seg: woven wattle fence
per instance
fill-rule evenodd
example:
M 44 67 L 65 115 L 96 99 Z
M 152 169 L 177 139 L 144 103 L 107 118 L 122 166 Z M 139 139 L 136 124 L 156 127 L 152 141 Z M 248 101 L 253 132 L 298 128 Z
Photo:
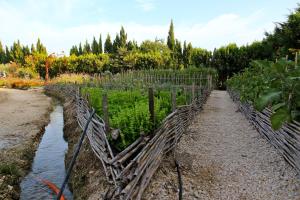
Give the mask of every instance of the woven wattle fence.
M 195 115 L 200 111 L 210 92 L 210 88 L 209 87 L 200 90 L 202 94 L 192 100 L 191 104 L 178 107 L 164 119 L 159 128 L 150 136 L 141 136 L 133 143 L 121 152 L 115 155 L 114 154 L 107 138 L 107 133 L 105 129 L 105 121 L 95 114 L 88 128 L 87 134 L 91 148 L 102 164 L 108 181 L 114 183 L 115 187 L 112 193 L 112 199 L 119 199 L 123 200 L 132 199 L 141 199 L 143 193 L 150 181 L 153 175 L 160 164 L 164 155 L 173 149 L 188 126 L 192 121 Z M 53 85 L 48 87 L 61 93 L 76 104 L 76 113 L 79 126 L 83 129 L 90 115 L 91 109 L 87 99 L 79 95 L 79 91 L 77 87 Z
M 262 112 L 255 110 L 251 104 L 246 102 L 244 103 L 241 102 L 238 93 L 231 90 L 227 90 L 229 94 L 233 100 L 233 101 L 237 103 L 241 112 L 245 114 L 246 117 L 262 136 L 268 140 L 280 153 L 289 164 L 300 174 L 300 122 L 294 121 L 291 123 L 285 123 L 279 130 L 275 131 L 272 129 L 270 119 L 272 112 L 269 108 L 265 108 Z

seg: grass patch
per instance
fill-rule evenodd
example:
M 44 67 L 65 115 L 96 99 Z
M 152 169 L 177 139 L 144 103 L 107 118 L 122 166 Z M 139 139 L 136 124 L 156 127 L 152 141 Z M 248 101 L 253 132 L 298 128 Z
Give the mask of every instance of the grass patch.
M 20 170 L 19 169 L 15 163 L 4 163 L 0 164 L 0 174 L 3 175 L 10 175 L 19 177 L 21 174 Z

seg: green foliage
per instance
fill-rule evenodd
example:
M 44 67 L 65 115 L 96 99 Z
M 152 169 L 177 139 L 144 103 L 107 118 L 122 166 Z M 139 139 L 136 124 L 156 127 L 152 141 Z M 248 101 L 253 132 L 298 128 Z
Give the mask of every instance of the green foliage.
M 272 126 L 275 129 L 280 128 L 284 122 L 289 122 L 292 120 L 300 121 L 300 67 L 293 62 L 282 59 L 275 63 L 268 61 L 253 61 L 250 68 L 246 69 L 243 73 L 235 75 L 227 81 L 227 86 L 235 91 L 239 92 L 242 101 L 249 101 L 253 103 L 256 109 L 261 110 L 266 107 L 270 107 L 274 113 L 271 118 Z
M 141 70 L 139 69 L 148 69 L 163 68 L 168 66 L 167 64 L 169 63 L 171 58 L 170 57 L 169 55 L 162 54 L 158 52 L 150 52 L 146 53 L 136 52 L 132 52 L 130 53 L 124 57 L 124 61 L 129 65 L 131 69 Z
M 102 38 L 101 33 L 99 37 L 98 48 L 98 52 L 96 53 L 102 54 L 103 52 L 103 48 L 102 44 L 103 46 L 102 42 Z
M 110 35 L 108 34 L 104 44 L 104 52 L 107 53 L 113 53 L 113 46 L 111 40 Z
M 88 74 L 98 73 L 102 72 L 109 61 L 109 58 L 107 54 L 84 54 L 86 55 L 82 55 L 78 56 L 72 55 L 68 57 L 63 57 L 55 58 L 49 70 L 50 77 L 54 77 L 60 74 L 65 73 L 90 73 Z M 36 54 L 33 58 L 28 57 L 28 58 L 25 65 L 26 66 L 35 68 L 40 75 L 41 77 L 45 77 L 45 62 L 47 57 L 44 55 L 40 54 Z
M 2 45 L 1 40 L 0 42 L 0 64 L 3 63 L 1 64 L 5 63 L 6 60 L 5 55 L 5 50 Z
M 83 47 L 83 55 L 92 53 L 92 50 L 90 45 L 87 40 L 86 41 Z
M 98 43 L 95 38 L 96 37 L 93 37 L 93 41 L 91 47 L 91 52 L 94 54 L 98 54 L 99 52 L 98 47 Z
M 15 163 L 1 163 L 0 166 L 0 175 L 13 175 L 19 177 L 20 175 L 20 171 Z
M 17 73 L 17 77 L 22 78 L 32 79 L 35 78 L 35 79 L 39 77 L 38 73 L 36 72 L 31 68 L 26 68 L 22 67 L 24 68 L 18 68 L 16 72 Z
M 154 99 L 155 105 L 155 123 L 153 124 L 150 120 L 150 116 L 148 102 L 148 95 L 147 91 L 139 89 L 127 90 L 105 90 L 101 88 L 88 87 L 85 87 L 81 89 L 82 94 L 89 94 L 89 99 L 92 106 L 96 109 L 96 113 L 100 116 L 103 116 L 102 103 L 102 99 L 103 93 L 107 93 L 108 99 L 108 106 L 110 123 L 111 127 L 120 129 L 121 133 L 120 138 L 116 141 L 110 140 L 115 145 L 117 149 L 122 150 L 124 149 L 138 138 L 142 134 L 146 135 L 151 133 L 154 129 L 158 127 L 166 116 L 171 112 L 171 96 L 170 91 L 156 91 Z M 182 92 L 178 92 L 177 97 L 179 105 L 185 104 L 182 100 Z
M 38 38 L 37 44 L 36 45 L 36 49 L 37 53 L 43 54 L 47 55 L 47 51 L 45 46 L 41 43 L 40 39 Z
M 175 47 L 175 42 L 174 29 L 173 20 L 171 20 L 171 22 L 168 34 L 167 40 L 167 44 L 170 50 L 173 51 L 174 51 Z

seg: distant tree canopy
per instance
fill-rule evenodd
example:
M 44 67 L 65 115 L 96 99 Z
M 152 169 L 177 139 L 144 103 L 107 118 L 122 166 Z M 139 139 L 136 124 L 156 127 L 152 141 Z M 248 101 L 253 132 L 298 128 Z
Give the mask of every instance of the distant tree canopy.
M 30 48 L 26 45 L 22 45 L 19 40 L 15 41 L 11 47 L 6 46 L 4 47 L 0 40 L 0 63 L 9 63 L 10 61 L 18 63 L 22 65 L 26 64 L 25 63 L 25 60 L 27 56 L 37 54 L 45 54 L 46 56 L 47 52 L 46 47 L 43 45 L 39 38 L 38 39 L 36 45 L 32 44 Z
M 70 57 L 64 56 L 64 61 L 60 57 L 55 64 L 55 74 L 70 71 L 95 73 L 101 72 L 101 70 L 109 70 L 113 72 L 117 72 L 130 69 L 169 68 L 179 69 L 187 67 L 191 65 L 198 67 L 204 66 L 217 68 L 219 75 L 219 81 L 221 86 L 227 78 L 249 66 L 250 61 L 256 59 L 264 59 L 275 60 L 276 58 L 288 56 L 289 59 L 293 59 L 295 52 L 300 50 L 300 5 L 295 10 L 288 15 L 286 22 L 276 23 L 276 27 L 272 33 L 265 33 L 265 38 L 261 41 L 257 41 L 240 47 L 233 43 L 213 50 L 212 52 L 208 50 L 196 47 L 184 40 L 183 45 L 175 36 L 175 28 L 172 19 L 166 40 L 156 39 L 154 41 L 146 40 L 139 45 L 135 40 L 128 40 L 128 36 L 123 26 L 113 39 L 108 33 L 105 39 L 104 44 L 102 44 L 102 37 L 100 34 L 98 39 L 94 36 L 91 43 L 86 40 L 83 44 L 73 45 L 70 50 Z M 14 42 L 11 47 L 5 46 L 0 42 L 0 63 L 7 63 L 11 61 L 18 63 L 23 66 L 34 66 L 38 69 L 42 69 L 43 64 L 43 60 L 47 55 L 46 47 L 38 39 L 36 44 L 30 47 L 22 45 L 19 41 Z M 63 66 L 58 67 L 59 63 Z M 34 64 L 30 63 L 31 60 Z

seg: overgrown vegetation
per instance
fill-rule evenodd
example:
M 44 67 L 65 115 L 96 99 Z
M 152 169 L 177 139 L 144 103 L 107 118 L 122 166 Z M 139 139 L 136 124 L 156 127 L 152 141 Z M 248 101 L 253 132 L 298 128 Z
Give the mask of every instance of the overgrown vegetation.
M 291 61 L 287 61 L 286 59 L 281 59 L 277 62 L 263 61 L 253 61 L 250 68 L 246 69 L 243 73 L 236 75 L 227 81 L 228 87 L 233 90 L 238 92 L 242 101 L 249 101 L 260 111 L 267 107 L 271 108 L 274 113 L 272 114 L 271 119 L 272 127 L 275 129 L 279 129 L 283 123 L 295 120 L 300 121 L 300 66 Z

